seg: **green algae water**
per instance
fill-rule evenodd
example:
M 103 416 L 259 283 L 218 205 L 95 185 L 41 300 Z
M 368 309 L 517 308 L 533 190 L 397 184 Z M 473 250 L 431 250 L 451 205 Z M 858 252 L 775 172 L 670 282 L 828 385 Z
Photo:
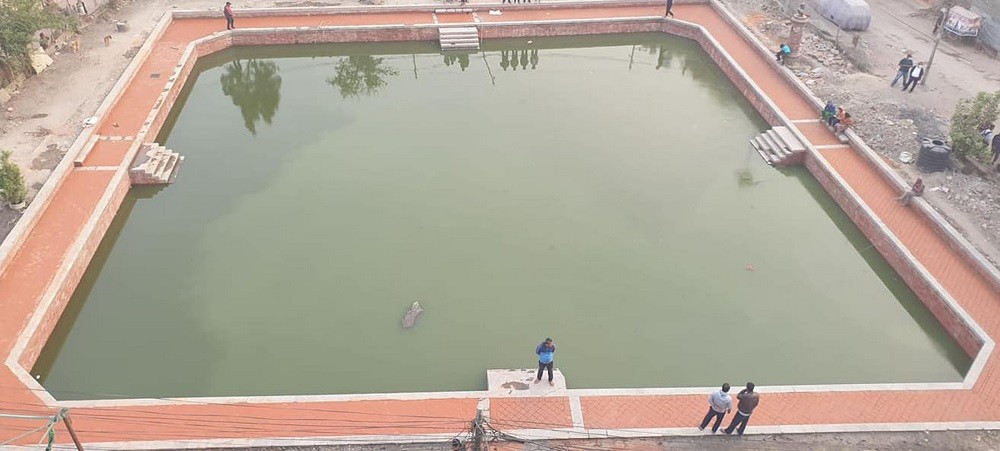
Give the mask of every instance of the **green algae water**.
M 174 185 L 131 191 L 34 371 L 58 398 L 144 397 L 484 390 L 486 369 L 536 366 L 535 345 L 549 335 L 557 341 L 556 363 L 572 388 L 715 386 L 720 383 L 802 384 L 959 381 L 971 362 L 815 181 L 803 170 L 770 169 L 749 149 L 747 140 L 767 127 L 695 43 L 681 38 L 635 35 L 487 41 L 479 54 L 439 54 L 431 43 L 236 49 L 201 60 L 159 141 L 187 157 Z M 414 299 L 426 310 L 413 329 L 403 329 L 399 321 Z

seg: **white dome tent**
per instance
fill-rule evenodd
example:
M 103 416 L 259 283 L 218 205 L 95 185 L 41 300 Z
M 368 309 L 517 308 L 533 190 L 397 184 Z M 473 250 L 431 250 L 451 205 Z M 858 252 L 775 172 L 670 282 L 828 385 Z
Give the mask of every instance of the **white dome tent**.
M 837 25 L 841 29 L 847 31 L 864 31 L 868 29 L 872 19 L 870 7 L 865 0 L 819 0 L 816 5 L 817 14 Z

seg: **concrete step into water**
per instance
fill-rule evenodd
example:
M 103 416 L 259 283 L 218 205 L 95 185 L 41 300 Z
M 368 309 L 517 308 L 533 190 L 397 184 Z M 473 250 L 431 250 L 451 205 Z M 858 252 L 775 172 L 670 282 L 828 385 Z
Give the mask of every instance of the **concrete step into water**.
M 153 175 L 165 183 L 169 180 L 175 166 L 179 159 L 177 154 L 171 154 L 162 168 L 156 173 Z
M 806 151 L 806 146 L 786 127 L 778 126 L 773 128 L 773 130 L 792 153 Z
M 800 160 L 799 156 L 806 150 L 806 145 L 800 141 L 792 131 L 786 127 L 780 126 L 776 126 L 759 134 L 750 140 L 750 144 L 767 163 L 773 165 L 777 164 L 779 165 L 792 164 L 792 162 Z
M 477 27 L 445 27 L 439 29 L 439 42 L 442 50 L 478 50 L 480 47 L 480 41 Z
M 183 157 L 161 145 L 155 143 L 145 144 L 143 150 L 137 154 L 129 172 L 131 180 L 133 185 L 154 185 L 171 183 L 176 177 L 180 164 L 183 160 Z
M 768 149 L 769 153 L 773 156 L 772 161 L 775 159 L 779 160 L 784 157 L 784 153 L 783 153 L 780 145 L 774 141 L 774 139 L 766 133 L 760 135 L 760 139 L 764 142 Z
M 771 151 L 767 144 L 763 142 L 763 140 L 758 136 L 756 136 L 750 140 L 750 144 L 753 149 L 757 152 L 766 163 L 770 165 L 773 164 Z
M 773 129 L 765 131 L 765 136 L 769 139 L 772 144 L 772 148 L 775 152 L 776 155 L 782 156 L 782 157 L 791 153 L 779 135 L 775 133 Z

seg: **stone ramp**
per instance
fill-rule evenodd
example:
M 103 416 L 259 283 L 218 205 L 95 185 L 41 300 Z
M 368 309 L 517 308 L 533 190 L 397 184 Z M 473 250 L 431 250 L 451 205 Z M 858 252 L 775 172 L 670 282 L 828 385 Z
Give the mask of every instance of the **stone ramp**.
M 442 50 L 453 50 L 476 51 L 480 49 L 480 41 L 478 29 L 475 27 L 443 27 L 438 29 L 439 35 L 440 46 Z
M 133 185 L 156 185 L 172 183 L 178 173 L 180 165 L 184 157 L 156 143 L 143 144 L 143 149 L 137 154 L 129 173 Z
M 786 127 L 780 126 L 776 126 L 762 133 L 750 140 L 750 144 L 759 155 L 770 165 L 775 165 L 784 166 L 801 162 L 803 155 L 806 150 L 806 146 Z

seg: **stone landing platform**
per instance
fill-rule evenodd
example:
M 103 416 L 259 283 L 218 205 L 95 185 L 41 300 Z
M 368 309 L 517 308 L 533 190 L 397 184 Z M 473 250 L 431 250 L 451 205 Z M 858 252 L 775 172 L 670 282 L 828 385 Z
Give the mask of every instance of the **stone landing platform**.
M 553 372 L 553 380 L 554 386 L 549 384 L 547 380 L 547 371 L 543 376 L 542 380 L 536 384 L 535 380 L 537 373 L 537 369 L 495 369 L 487 370 L 488 393 L 490 397 L 521 397 L 567 396 L 567 387 L 565 377 L 557 367 Z

